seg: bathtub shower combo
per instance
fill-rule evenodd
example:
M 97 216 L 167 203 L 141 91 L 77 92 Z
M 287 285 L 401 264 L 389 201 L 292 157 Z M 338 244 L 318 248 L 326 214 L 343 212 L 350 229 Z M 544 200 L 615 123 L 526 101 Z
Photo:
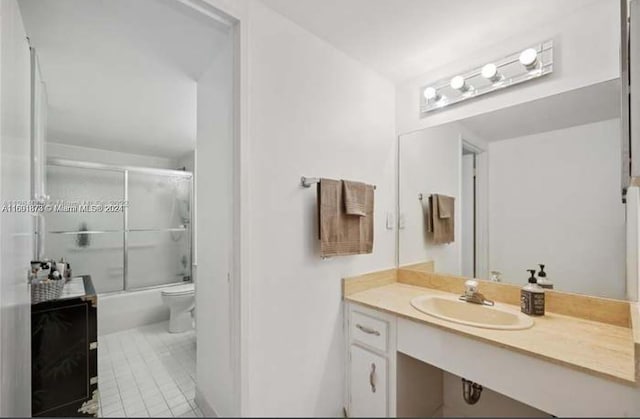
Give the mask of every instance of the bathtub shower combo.
M 102 164 L 51 158 L 47 163 L 46 180 L 49 199 L 57 208 L 46 212 L 39 222 L 38 237 L 41 255 L 59 260 L 62 256 L 69 262 L 75 275 L 90 274 L 97 292 L 102 295 L 100 319 L 101 334 L 158 320 L 166 310 L 162 308 L 162 301 L 171 310 L 170 331 L 182 331 L 191 327 L 191 312 L 194 306 L 194 291 L 192 279 L 192 173 L 186 171 Z

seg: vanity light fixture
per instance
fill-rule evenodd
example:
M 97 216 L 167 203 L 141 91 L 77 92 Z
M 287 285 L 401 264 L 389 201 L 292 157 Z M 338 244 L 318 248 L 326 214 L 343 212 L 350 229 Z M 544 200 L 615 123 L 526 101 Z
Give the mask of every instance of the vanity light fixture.
M 439 110 L 470 99 L 544 76 L 553 72 L 553 40 L 548 40 L 516 51 L 501 58 L 484 61 L 484 64 L 450 76 L 431 82 L 420 87 L 419 95 L 421 116 L 425 117 L 428 112 Z

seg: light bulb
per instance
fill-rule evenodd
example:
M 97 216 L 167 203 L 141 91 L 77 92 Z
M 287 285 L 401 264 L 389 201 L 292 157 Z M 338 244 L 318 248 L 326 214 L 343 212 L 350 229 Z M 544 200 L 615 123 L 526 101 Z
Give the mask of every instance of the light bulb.
M 460 76 L 456 76 L 451 79 L 450 83 L 450 87 L 453 89 L 458 90 L 462 92 L 468 90 L 468 86 L 466 84 L 464 77 Z
M 500 81 L 501 77 L 498 73 L 497 67 L 494 63 L 489 63 L 482 67 L 481 74 L 484 78 L 493 82 Z
M 439 96 L 437 90 L 433 87 L 428 87 L 426 88 L 425 88 L 423 93 L 424 97 L 427 101 L 438 100 Z
M 519 60 L 522 65 L 529 70 L 535 68 L 538 60 L 537 55 L 537 51 L 533 48 L 529 48 L 521 52 Z

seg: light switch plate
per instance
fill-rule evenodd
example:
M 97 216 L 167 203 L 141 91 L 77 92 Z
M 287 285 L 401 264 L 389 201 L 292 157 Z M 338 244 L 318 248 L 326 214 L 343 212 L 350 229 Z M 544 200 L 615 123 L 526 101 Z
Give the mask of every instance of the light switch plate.
M 386 229 L 389 230 L 393 230 L 394 228 L 394 224 L 395 218 L 393 213 L 391 212 L 387 212 L 386 217 Z

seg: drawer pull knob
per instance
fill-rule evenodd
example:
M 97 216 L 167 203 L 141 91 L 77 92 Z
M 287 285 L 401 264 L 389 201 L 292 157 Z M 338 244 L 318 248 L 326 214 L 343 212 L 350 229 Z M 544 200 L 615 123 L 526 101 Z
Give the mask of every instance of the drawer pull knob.
M 376 393 L 375 376 L 376 367 L 375 363 L 372 363 L 371 366 L 371 371 L 369 376 L 369 380 L 371 388 L 372 393 Z
M 380 336 L 380 332 L 366 326 L 362 326 L 361 324 L 356 324 L 356 327 L 360 330 L 365 333 L 370 334 L 377 336 Z

